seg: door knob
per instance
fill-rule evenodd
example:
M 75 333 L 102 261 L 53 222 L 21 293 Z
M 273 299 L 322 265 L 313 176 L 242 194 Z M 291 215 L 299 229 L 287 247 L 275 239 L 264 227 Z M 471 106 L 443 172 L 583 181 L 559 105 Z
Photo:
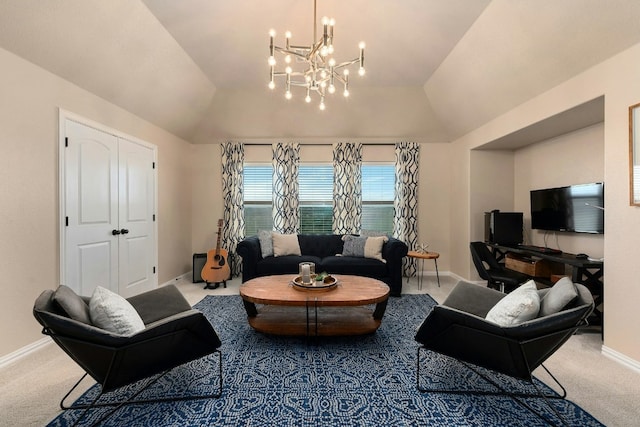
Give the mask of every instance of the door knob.
M 129 232 L 129 230 L 124 228 L 120 230 L 120 233 L 123 234 L 128 234 Z
M 112 230 L 112 235 L 114 235 L 115 236 L 120 234 L 122 232 L 119 230 L 116 229 Z

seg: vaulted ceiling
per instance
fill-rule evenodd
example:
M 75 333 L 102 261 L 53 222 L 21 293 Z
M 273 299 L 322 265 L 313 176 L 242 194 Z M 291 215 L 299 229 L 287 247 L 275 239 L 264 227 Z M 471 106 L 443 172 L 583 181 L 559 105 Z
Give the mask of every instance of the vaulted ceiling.
M 454 139 L 640 41 L 640 0 L 317 0 L 317 15 L 335 17 L 335 55 L 339 62 L 357 57 L 359 41 L 366 41 L 366 76 L 351 76 L 351 96 L 346 99 L 337 93 L 326 101 L 327 109 L 320 113 L 316 103 L 303 103 L 304 92 L 294 93 L 294 99 L 285 101 L 282 89 L 268 90 L 268 31 L 273 28 L 279 33 L 275 42 L 282 45 L 284 31 L 291 30 L 293 44 L 309 45 L 313 38 L 313 0 L 11 0 L 0 1 L 0 46 L 189 141 L 200 144 L 221 139 L 318 138 L 327 137 L 366 138 L 410 138 L 425 142 L 446 142 Z

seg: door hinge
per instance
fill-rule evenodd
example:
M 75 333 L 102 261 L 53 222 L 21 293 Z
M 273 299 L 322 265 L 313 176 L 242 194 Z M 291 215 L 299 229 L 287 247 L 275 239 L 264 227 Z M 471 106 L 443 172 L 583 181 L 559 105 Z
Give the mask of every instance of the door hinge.
M 155 169 L 155 162 L 152 162 L 152 169 Z
M 153 214 L 153 222 L 157 221 L 156 220 L 156 216 L 157 215 Z
M 68 147 L 68 137 L 65 137 L 65 147 Z
M 69 219 L 67 215 L 65 218 L 65 226 L 67 226 L 68 228 L 69 224 Z
M 153 274 L 157 273 L 156 272 L 156 268 L 154 265 L 153 270 Z

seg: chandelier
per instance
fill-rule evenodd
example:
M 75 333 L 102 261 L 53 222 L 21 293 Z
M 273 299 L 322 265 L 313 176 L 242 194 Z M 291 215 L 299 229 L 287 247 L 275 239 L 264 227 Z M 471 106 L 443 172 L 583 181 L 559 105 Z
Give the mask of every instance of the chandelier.
M 312 91 L 320 97 L 319 110 L 325 110 L 325 94 L 332 94 L 336 92 L 336 84 L 342 85 L 344 98 L 349 96 L 349 71 L 347 67 L 355 63 L 359 64 L 358 74 L 362 77 L 365 73 L 364 64 L 364 41 L 359 44 L 359 57 L 342 63 L 337 63 L 333 57 L 334 49 L 334 29 L 335 21 L 326 17 L 322 18 L 323 33 L 321 37 L 317 38 L 316 19 L 316 0 L 314 0 L 313 33 L 314 44 L 307 46 L 291 45 L 291 34 L 288 30 L 285 34 L 285 46 L 281 47 L 274 44 L 275 30 L 270 30 L 270 38 L 268 63 L 270 67 L 270 79 L 268 87 L 273 90 L 276 86 L 275 81 L 276 77 L 284 77 L 286 99 L 292 99 L 291 86 L 298 86 L 306 89 L 305 101 L 310 104 Z M 285 66 L 284 71 L 276 71 L 276 52 L 283 54 Z

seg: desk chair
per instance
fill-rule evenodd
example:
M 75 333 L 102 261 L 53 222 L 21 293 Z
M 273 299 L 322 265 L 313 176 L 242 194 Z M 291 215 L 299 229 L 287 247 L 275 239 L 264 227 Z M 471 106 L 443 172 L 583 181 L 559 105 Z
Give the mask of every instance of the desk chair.
M 488 287 L 494 289 L 500 290 L 502 292 L 509 292 L 516 288 L 530 279 L 530 277 L 522 273 L 512 270 L 506 268 L 497 261 L 484 242 L 470 242 L 470 250 L 474 264 L 481 278 L 488 281 Z

